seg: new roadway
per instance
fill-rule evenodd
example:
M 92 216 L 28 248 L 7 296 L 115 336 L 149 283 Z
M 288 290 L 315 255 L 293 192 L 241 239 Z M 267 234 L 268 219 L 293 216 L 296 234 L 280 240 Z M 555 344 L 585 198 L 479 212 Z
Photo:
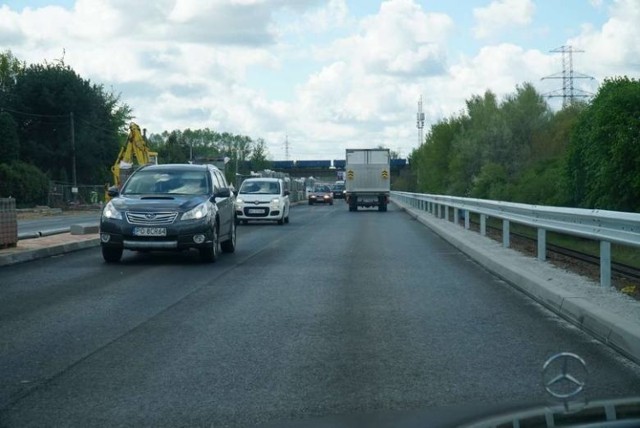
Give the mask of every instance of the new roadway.
M 349 211 L 341 200 L 330 206 L 292 206 L 290 225 L 252 224 L 239 226 L 237 251 L 212 264 L 200 263 L 196 253 L 126 253 L 121 264 L 104 264 L 98 247 L 0 268 L 0 426 L 169 426 L 292 426 L 326 418 L 382 414 L 400 418 L 409 411 L 460 413 L 470 406 L 484 408 L 514 404 L 536 404 L 550 402 L 541 381 L 544 361 L 563 350 L 580 355 L 588 365 L 589 377 L 583 396 L 592 399 L 640 395 L 640 368 L 523 295 L 392 204 L 386 214 L 371 210 Z

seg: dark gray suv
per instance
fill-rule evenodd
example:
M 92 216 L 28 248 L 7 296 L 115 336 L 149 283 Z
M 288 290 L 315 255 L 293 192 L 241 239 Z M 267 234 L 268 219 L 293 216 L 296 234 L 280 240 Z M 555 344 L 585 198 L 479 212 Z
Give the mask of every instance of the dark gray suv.
M 213 165 L 167 164 L 145 166 L 135 171 L 119 192 L 115 187 L 108 191 L 113 200 L 109 201 L 103 210 L 100 223 L 100 235 L 103 258 L 107 262 L 120 262 L 124 249 L 143 251 L 178 251 L 193 248 L 198 250 L 203 261 L 214 262 L 220 252 L 233 253 L 236 247 L 236 223 L 234 217 L 234 197 L 221 171 Z

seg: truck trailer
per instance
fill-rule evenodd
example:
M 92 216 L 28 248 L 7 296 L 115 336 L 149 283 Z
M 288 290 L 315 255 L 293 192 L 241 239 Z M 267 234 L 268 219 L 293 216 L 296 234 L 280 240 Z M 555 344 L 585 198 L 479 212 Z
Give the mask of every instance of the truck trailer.
M 390 149 L 346 149 L 345 178 L 345 198 L 350 211 L 357 211 L 358 207 L 378 207 L 378 211 L 382 212 L 387 211 L 390 192 Z

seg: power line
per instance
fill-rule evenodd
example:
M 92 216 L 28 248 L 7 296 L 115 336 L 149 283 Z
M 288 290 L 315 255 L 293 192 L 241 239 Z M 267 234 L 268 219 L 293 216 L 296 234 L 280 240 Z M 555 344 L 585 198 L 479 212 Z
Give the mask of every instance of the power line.
M 53 115 L 39 114 L 24 112 L 19 111 L 3 107 L 0 107 L 0 112 L 7 111 L 15 114 L 19 114 L 27 116 L 37 117 L 52 118 L 68 118 L 70 114 Z

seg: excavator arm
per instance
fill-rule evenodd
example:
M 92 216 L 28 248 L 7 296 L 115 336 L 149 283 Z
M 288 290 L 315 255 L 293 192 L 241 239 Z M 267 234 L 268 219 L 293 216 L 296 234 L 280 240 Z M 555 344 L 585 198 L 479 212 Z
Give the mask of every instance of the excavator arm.
M 134 164 L 141 166 L 151 163 L 157 164 L 157 153 L 150 151 L 146 139 L 142 134 L 140 128 L 137 124 L 132 122 L 129 126 L 129 133 L 125 145 L 121 147 L 115 162 L 111 168 L 115 187 L 120 188 L 126 179 L 129 171 L 133 168 Z M 109 200 L 109 196 L 105 196 L 105 200 Z

